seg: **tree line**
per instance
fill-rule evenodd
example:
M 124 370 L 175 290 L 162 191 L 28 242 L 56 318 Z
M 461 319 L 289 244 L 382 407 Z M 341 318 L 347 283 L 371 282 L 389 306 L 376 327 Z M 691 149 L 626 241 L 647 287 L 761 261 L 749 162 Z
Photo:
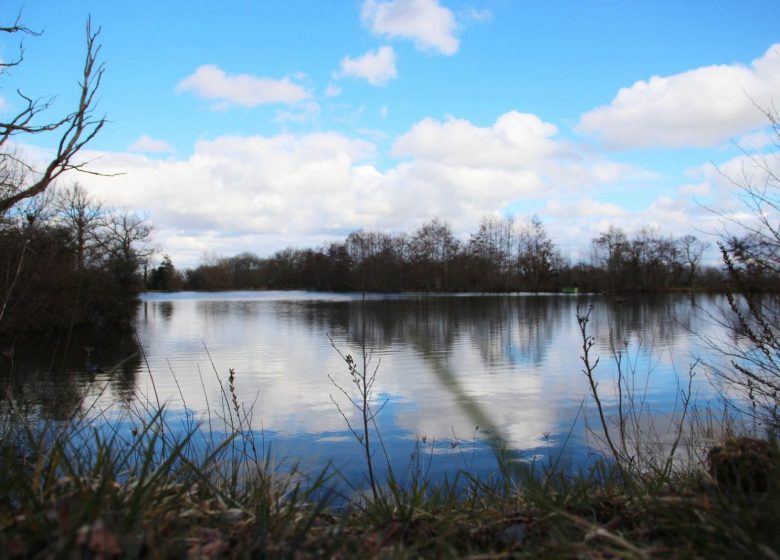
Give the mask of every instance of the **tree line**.
M 720 268 L 702 266 L 708 243 L 690 234 L 678 238 L 663 235 L 657 228 L 644 227 L 632 236 L 614 225 L 592 240 L 590 261 L 572 264 L 564 258 L 549 236 L 542 221 L 536 216 L 522 219 L 490 216 L 482 219 L 477 229 L 464 241 L 458 240 L 445 220 L 433 219 L 410 233 L 397 234 L 375 231 L 353 231 L 344 240 L 315 248 L 285 248 L 264 259 L 248 251 L 232 257 L 209 257 L 196 268 L 178 272 L 168 257 L 149 274 L 149 289 L 174 290 L 304 289 L 332 291 L 370 291 L 383 292 L 406 291 L 555 291 L 575 287 L 586 291 L 653 292 L 682 288 L 722 289 L 724 277 Z M 757 277 L 762 287 L 772 286 L 770 277 Z

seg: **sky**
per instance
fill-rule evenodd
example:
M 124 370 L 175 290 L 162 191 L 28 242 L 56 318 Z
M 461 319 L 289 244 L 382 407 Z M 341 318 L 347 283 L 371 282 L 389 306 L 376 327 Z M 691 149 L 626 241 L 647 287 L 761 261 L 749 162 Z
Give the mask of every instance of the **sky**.
M 263 257 L 286 247 L 317 247 L 360 229 L 407 233 L 436 217 L 448 222 L 457 236 L 466 241 L 484 216 L 539 216 L 564 256 L 575 262 L 588 256 L 590 240 L 612 224 L 632 233 L 647 225 L 670 235 L 694 234 L 705 239 L 718 229 L 718 215 L 742 212 L 731 178 L 756 174 L 749 156 L 777 150 L 764 110 L 780 102 L 780 1 L 705 1 L 344 0 L 206 1 L 4 0 L 0 15 L 5 24 L 17 19 L 42 35 L 24 37 L 24 62 L 0 78 L 0 119 L 10 117 L 22 107 L 17 90 L 35 99 L 56 96 L 47 114 L 53 119 L 73 110 L 84 53 L 86 20 L 101 31 L 99 60 L 106 65 L 97 111 L 110 121 L 82 155 L 97 174 L 70 174 L 59 181 L 66 186 L 77 182 L 107 204 L 143 213 L 154 226 L 154 245 L 180 268 L 195 266 L 204 259 L 251 251 Z M 30 158 L 45 158 L 56 137 L 17 137 L 18 148 Z M 20 36 L 0 36 L 0 60 L 12 60 L 18 53 Z

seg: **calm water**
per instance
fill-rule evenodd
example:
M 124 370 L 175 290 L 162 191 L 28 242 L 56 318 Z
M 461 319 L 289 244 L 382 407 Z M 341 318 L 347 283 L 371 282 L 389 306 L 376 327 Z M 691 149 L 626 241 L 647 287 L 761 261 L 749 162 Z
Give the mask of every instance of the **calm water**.
M 496 470 L 496 455 L 503 450 L 519 461 L 560 456 L 575 465 L 585 461 L 594 443 L 584 427 L 584 419 L 595 425 L 597 417 L 587 398 L 588 384 L 581 367 L 582 342 L 576 317 L 577 307 L 594 305 L 589 330 L 596 340 L 592 355 L 601 359 L 596 371 L 608 410 L 614 412 L 616 400 L 612 398 L 616 367 L 610 345 L 620 348 L 636 394 L 641 396 L 649 415 L 663 420 L 673 413 L 690 366 L 698 358 L 717 359 L 698 336 L 704 332 L 715 339 L 724 334 L 701 311 L 715 312 L 724 302 L 720 296 L 696 296 L 695 307 L 687 295 L 622 300 L 601 296 L 516 295 L 368 296 L 303 292 L 230 292 L 208 293 L 143 294 L 134 334 L 89 333 L 48 341 L 48 346 L 20 347 L 3 355 L 3 381 L 16 401 L 53 417 L 63 416 L 85 395 L 105 403 L 165 402 L 170 411 L 189 410 L 196 419 L 218 430 L 229 367 L 236 371 L 236 390 L 244 405 L 251 408 L 258 441 L 279 461 L 298 461 L 313 469 L 331 461 L 343 471 L 363 472 L 360 450 L 332 399 L 337 401 L 354 426 L 359 418 L 329 376 L 349 391 L 351 385 L 347 369 L 337 351 L 360 358 L 363 334 L 376 376 L 374 407 L 386 403 L 376 420 L 388 458 L 398 473 L 408 467 L 417 450 L 433 478 L 462 468 L 483 475 Z M 700 366 L 692 386 L 700 407 L 716 400 L 717 392 Z M 385 453 L 377 446 L 377 463 L 385 464 Z

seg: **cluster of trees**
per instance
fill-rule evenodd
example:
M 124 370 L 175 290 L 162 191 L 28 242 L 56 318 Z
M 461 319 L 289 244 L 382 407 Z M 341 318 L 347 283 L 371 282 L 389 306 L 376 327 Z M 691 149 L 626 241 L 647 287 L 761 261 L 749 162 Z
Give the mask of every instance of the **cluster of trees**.
M 720 274 L 715 271 L 708 270 L 710 278 L 702 277 L 700 267 L 704 253 L 709 245 L 692 235 L 686 235 L 676 238 L 661 235 L 659 230 L 646 227 L 640 230 L 630 239 L 622 229 L 613 226 L 592 240 L 592 267 L 593 281 L 598 285 L 613 291 L 627 290 L 648 291 L 662 291 L 674 287 L 686 287 L 693 288 L 697 279 L 711 285 L 714 279 L 716 286 L 721 280 Z
M 360 231 L 349 234 L 345 240 L 315 249 L 284 249 L 265 259 L 248 252 L 229 258 L 212 257 L 196 268 L 178 275 L 169 260 L 160 269 L 160 276 L 170 279 L 168 285 L 156 285 L 160 289 L 184 288 L 199 290 L 254 289 L 290 289 L 392 291 L 557 291 L 563 287 L 576 286 L 585 290 L 638 291 L 660 291 L 678 287 L 722 287 L 722 276 L 719 270 L 701 267 L 707 244 L 691 235 L 675 238 L 663 236 L 658 229 L 644 228 L 632 237 L 614 226 L 592 241 L 592 262 L 572 265 L 565 260 L 548 235 L 540 219 L 534 216 L 526 219 L 486 217 L 464 243 L 457 239 L 446 222 L 434 219 L 410 234 L 394 234 Z
M 22 208 L 15 206 L 0 217 L 0 260 L 4 274 L 0 281 L 0 332 L 20 332 L 69 328 L 82 325 L 125 324 L 133 317 L 137 293 L 143 288 L 142 268 L 152 252 L 147 242 L 151 231 L 149 223 L 129 211 L 107 209 L 77 184 L 67 188 L 52 190 L 29 200 Z
M 129 212 L 106 209 L 77 185 L 56 190 L 53 185 L 67 173 L 88 170 L 80 154 L 102 129 L 107 119 L 95 113 L 96 97 L 105 69 L 98 61 L 98 34 L 87 20 L 85 56 L 76 94 L 69 111 L 52 117 L 53 99 L 36 98 L 20 91 L 12 106 L 19 110 L 0 122 L 0 334 L 15 336 L 25 332 L 69 328 L 82 325 L 121 324 L 132 320 L 137 291 L 143 288 L 140 270 L 151 253 L 145 246 L 151 229 L 144 220 Z M 19 146 L 34 139 L 44 140 L 54 147 L 45 161 L 27 157 Z M 17 20 L 13 24 L 0 26 L 0 34 L 25 37 L 39 35 Z M 21 42 L 16 56 L 4 57 L 0 64 L 0 76 L 4 76 L 24 61 L 24 49 Z
M 411 234 L 357 231 L 349 234 L 345 240 L 315 249 L 284 249 L 264 259 L 248 253 L 228 258 L 213 258 L 194 269 L 185 272 L 183 282 L 190 289 L 210 290 L 221 289 L 290 289 L 392 291 L 417 290 L 429 291 L 500 290 L 516 289 L 519 284 L 541 288 L 554 283 L 554 273 L 561 261 L 539 221 L 518 222 L 512 219 L 485 218 L 478 232 L 466 243 L 460 243 L 447 223 L 436 219 L 424 224 Z

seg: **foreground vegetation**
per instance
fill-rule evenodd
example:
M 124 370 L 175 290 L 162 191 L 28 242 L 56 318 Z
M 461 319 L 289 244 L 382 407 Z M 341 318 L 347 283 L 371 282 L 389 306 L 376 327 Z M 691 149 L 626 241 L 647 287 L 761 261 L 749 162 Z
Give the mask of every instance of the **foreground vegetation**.
M 603 459 L 584 472 L 567 474 L 551 465 L 501 465 L 493 477 L 480 479 L 463 472 L 457 480 L 434 483 L 419 475 L 402 482 L 390 475 L 375 497 L 359 491 L 342 494 L 350 485 L 329 468 L 313 477 L 297 471 L 279 471 L 256 449 L 239 404 L 230 402 L 229 429 L 221 437 L 194 427 L 176 437 L 162 409 L 135 412 L 120 419 L 98 424 L 79 413 L 64 424 L 32 425 L 24 414 L 6 413 L 0 433 L 0 556 L 11 558 L 82 557 L 86 558 L 349 557 L 467 557 L 776 558 L 780 552 L 780 536 L 774 528 L 780 512 L 780 453 L 776 443 L 743 438 L 727 440 L 700 463 L 672 471 L 660 468 L 639 471 Z

